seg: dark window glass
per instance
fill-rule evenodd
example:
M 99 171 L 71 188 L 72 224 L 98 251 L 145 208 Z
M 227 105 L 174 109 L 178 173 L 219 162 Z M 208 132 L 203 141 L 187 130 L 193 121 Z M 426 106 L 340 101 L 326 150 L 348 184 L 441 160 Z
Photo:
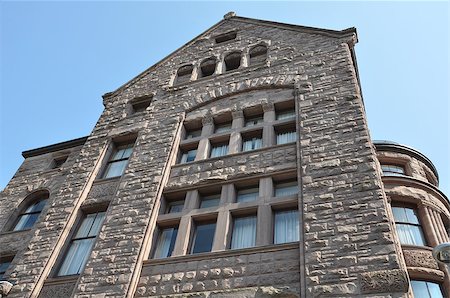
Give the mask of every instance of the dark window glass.
M 167 213 L 174 213 L 181 212 L 183 210 L 184 204 L 184 200 L 180 200 L 180 201 L 169 202 L 168 205 Z
M 256 116 L 254 117 L 246 118 L 245 121 L 245 127 L 248 127 L 257 125 L 261 123 L 263 123 L 263 116 Z
M 237 195 L 236 201 L 239 202 L 247 202 L 256 201 L 259 195 L 259 191 L 258 187 L 253 187 L 255 188 L 250 188 L 242 189 L 238 190 Z
M 295 118 L 296 114 L 295 113 L 295 109 L 291 109 L 287 110 L 277 111 L 276 115 L 276 119 L 279 120 L 291 119 Z
M 178 230 L 178 227 L 172 227 L 170 228 L 165 228 L 160 231 L 157 244 L 154 255 L 154 259 L 170 257 L 172 254 L 174 248 Z
M 203 196 L 201 197 L 200 208 L 206 208 L 218 206 L 220 202 L 220 194 L 215 194 L 217 195 Z
M 395 221 L 397 233 L 399 237 L 401 244 L 407 244 L 425 246 L 426 242 L 424 237 L 420 223 L 415 210 L 411 208 L 401 207 L 392 207 L 392 209 Z
M 191 75 L 193 70 L 193 66 L 191 65 L 187 65 L 180 67 L 177 72 L 177 78 L 176 83 L 178 83 L 178 84 L 190 81 Z
M 222 43 L 230 40 L 234 40 L 236 38 L 237 34 L 237 33 L 233 31 L 234 32 L 229 32 L 216 37 L 215 39 L 216 43 Z
M 439 284 L 431 282 L 426 281 L 422 281 L 412 280 L 411 282 L 412 290 L 413 288 L 413 293 L 415 298 L 442 298 L 444 297 L 440 288 Z
M 96 238 L 100 230 L 106 212 L 98 212 L 96 213 L 87 214 L 83 219 L 75 234 L 71 240 L 70 244 L 58 273 L 58 276 L 62 276 L 79 274 L 83 270 L 84 266 L 87 261 Z
M 34 225 L 43 209 L 47 201 L 48 200 L 45 199 L 38 201 L 29 206 L 26 210 L 19 215 L 18 220 L 13 230 L 16 231 L 28 229 L 32 227 Z
M 108 178 L 121 176 L 123 173 L 128 162 L 128 160 L 131 154 L 133 146 L 133 144 L 128 144 L 123 146 L 119 146 L 115 152 L 113 154 L 108 162 L 103 178 Z
M 183 152 L 181 156 L 180 163 L 185 163 L 194 161 L 197 153 L 197 149 L 193 149 L 188 151 Z
M 0 261 L 0 280 L 3 280 L 3 277 L 4 275 L 11 263 L 11 261 L 6 261 L 6 260 L 4 261 Z
M 213 58 L 209 58 L 201 63 L 200 68 L 200 77 L 205 77 L 213 75 L 215 71 L 216 67 L 216 60 Z
M 232 126 L 231 123 L 225 123 L 221 124 L 217 124 L 216 123 L 214 132 L 216 133 L 220 133 L 230 131 Z
M 214 235 L 215 233 L 216 223 L 204 223 L 202 224 L 197 224 L 194 237 L 192 248 L 192 254 L 207 252 L 211 251 L 213 243 Z
M 199 137 L 201 136 L 201 129 L 197 129 L 199 130 L 195 130 L 187 131 L 185 139 L 189 139 Z
M 53 161 L 52 167 L 53 169 L 60 168 L 66 161 L 68 157 L 69 156 L 65 156 L 63 157 L 55 158 Z
M 229 71 L 231 70 L 238 69 L 240 65 L 241 59 L 241 53 L 239 52 L 235 52 L 228 54 L 224 59 L 225 67 L 225 71 Z
M 267 58 L 267 47 L 264 45 L 258 45 L 254 47 L 249 51 L 250 61 L 250 65 L 254 65 L 253 64 L 265 62 Z

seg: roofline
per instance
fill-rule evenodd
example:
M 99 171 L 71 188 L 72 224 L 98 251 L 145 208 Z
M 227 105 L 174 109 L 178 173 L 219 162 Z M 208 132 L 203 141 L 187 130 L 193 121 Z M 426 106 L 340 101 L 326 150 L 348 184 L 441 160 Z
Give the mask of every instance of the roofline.
M 82 145 L 86 142 L 88 136 L 70 140 L 38 148 L 25 151 L 22 152 L 22 157 L 27 158 L 32 157 L 52 152 L 66 149 L 71 148 Z
M 274 27 L 281 27 L 285 29 L 310 33 L 320 34 L 331 37 L 340 37 L 354 35 L 355 37 L 355 43 L 358 41 L 356 28 L 352 27 L 342 30 L 335 30 L 304 26 L 271 21 L 235 16 L 236 15 L 230 16 L 225 15 L 223 19 L 218 22 L 192 39 L 173 51 L 168 55 L 163 58 L 131 79 L 115 90 L 102 95 L 104 101 L 105 100 L 117 94 L 122 90 L 136 82 L 144 75 L 150 72 L 160 64 L 174 55 L 183 48 L 188 46 L 196 41 L 200 37 L 215 29 L 217 27 L 228 20 L 234 20 L 243 22 L 263 24 Z
M 436 177 L 439 183 L 439 176 L 436 168 L 430 159 L 424 155 L 424 154 L 417 150 L 411 147 L 394 142 L 385 140 L 374 140 L 373 143 L 375 146 L 377 151 L 389 151 L 411 155 L 417 158 L 423 162 L 430 167 L 436 176 Z

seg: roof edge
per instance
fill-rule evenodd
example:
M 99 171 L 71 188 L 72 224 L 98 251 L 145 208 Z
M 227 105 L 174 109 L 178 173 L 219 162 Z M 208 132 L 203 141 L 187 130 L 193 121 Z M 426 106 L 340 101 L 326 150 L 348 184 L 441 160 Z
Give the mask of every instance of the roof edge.
M 431 160 L 418 150 L 408 146 L 397 143 L 392 141 L 382 140 L 374 140 L 373 143 L 378 151 L 391 151 L 411 155 L 417 158 L 429 166 L 436 176 L 436 177 L 439 183 L 439 175 L 437 170 Z
M 54 144 L 25 151 L 22 152 L 22 157 L 27 158 L 32 157 L 52 152 L 66 149 L 82 145 L 86 142 L 88 136 L 84 136 L 86 137 L 82 137 L 75 139 Z

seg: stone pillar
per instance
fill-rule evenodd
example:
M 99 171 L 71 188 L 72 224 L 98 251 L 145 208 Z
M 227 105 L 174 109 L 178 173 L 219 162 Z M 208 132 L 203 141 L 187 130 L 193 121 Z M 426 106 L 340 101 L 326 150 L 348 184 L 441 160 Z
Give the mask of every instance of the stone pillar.
M 174 249 L 172 253 L 172 256 L 179 256 L 183 255 L 188 254 L 188 250 L 189 242 L 191 237 L 186 237 L 186 235 L 191 235 L 192 233 L 193 222 L 190 216 L 183 216 L 180 221 L 178 229 L 177 237 L 175 242 Z
M 418 208 L 419 218 L 422 220 L 421 225 L 422 223 L 422 228 L 423 230 L 429 245 L 433 247 L 437 245 L 439 241 L 436 233 L 434 227 L 433 229 L 434 224 L 431 217 L 430 211 L 431 211 L 429 207 L 425 205 L 419 204 Z
M 275 132 L 272 123 L 276 120 L 276 116 L 274 107 L 273 103 L 267 103 L 267 102 L 262 105 L 264 113 L 264 117 L 263 138 L 263 147 L 269 147 L 275 145 Z
M 212 251 L 221 251 L 226 250 L 227 242 L 230 224 L 231 219 L 230 212 L 227 210 L 221 210 L 218 215 L 217 221 L 216 224 L 216 229 L 213 242 Z
M 202 119 L 203 128 L 202 126 L 202 128 L 201 139 L 198 146 L 195 160 L 202 160 L 208 158 L 210 148 L 210 144 L 208 138 L 209 136 L 213 134 L 214 130 L 214 125 L 212 116 L 208 115 Z
M 258 208 L 257 223 L 257 227 L 256 246 L 260 246 L 267 245 L 271 244 L 273 240 L 273 221 L 272 210 L 270 205 L 260 205 Z
M 233 130 L 230 136 L 229 147 L 229 154 L 237 153 L 241 151 L 242 143 L 242 141 L 241 134 L 235 131 L 235 130 L 243 127 L 244 125 L 244 118 L 243 111 L 241 110 L 234 110 L 232 113 L 233 120 L 232 123 L 232 130 Z

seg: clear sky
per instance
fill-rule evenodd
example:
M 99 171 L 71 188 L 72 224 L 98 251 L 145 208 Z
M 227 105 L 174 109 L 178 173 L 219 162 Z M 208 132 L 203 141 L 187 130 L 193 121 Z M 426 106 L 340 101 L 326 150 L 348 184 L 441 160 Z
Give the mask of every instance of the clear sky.
M 414 147 L 429 157 L 438 169 L 440 176 L 440 187 L 446 194 L 450 195 L 449 97 L 449 2 L 188 2 L 28 2 L 0 1 L 0 114 L 0 189 L 4 188 L 22 162 L 21 151 L 89 135 L 102 111 L 102 95 L 117 88 L 220 20 L 227 11 L 234 11 L 240 16 L 339 30 L 356 26 L 360 42 L 355 46 L 366 110 L 372 138 L 390 140 Z

